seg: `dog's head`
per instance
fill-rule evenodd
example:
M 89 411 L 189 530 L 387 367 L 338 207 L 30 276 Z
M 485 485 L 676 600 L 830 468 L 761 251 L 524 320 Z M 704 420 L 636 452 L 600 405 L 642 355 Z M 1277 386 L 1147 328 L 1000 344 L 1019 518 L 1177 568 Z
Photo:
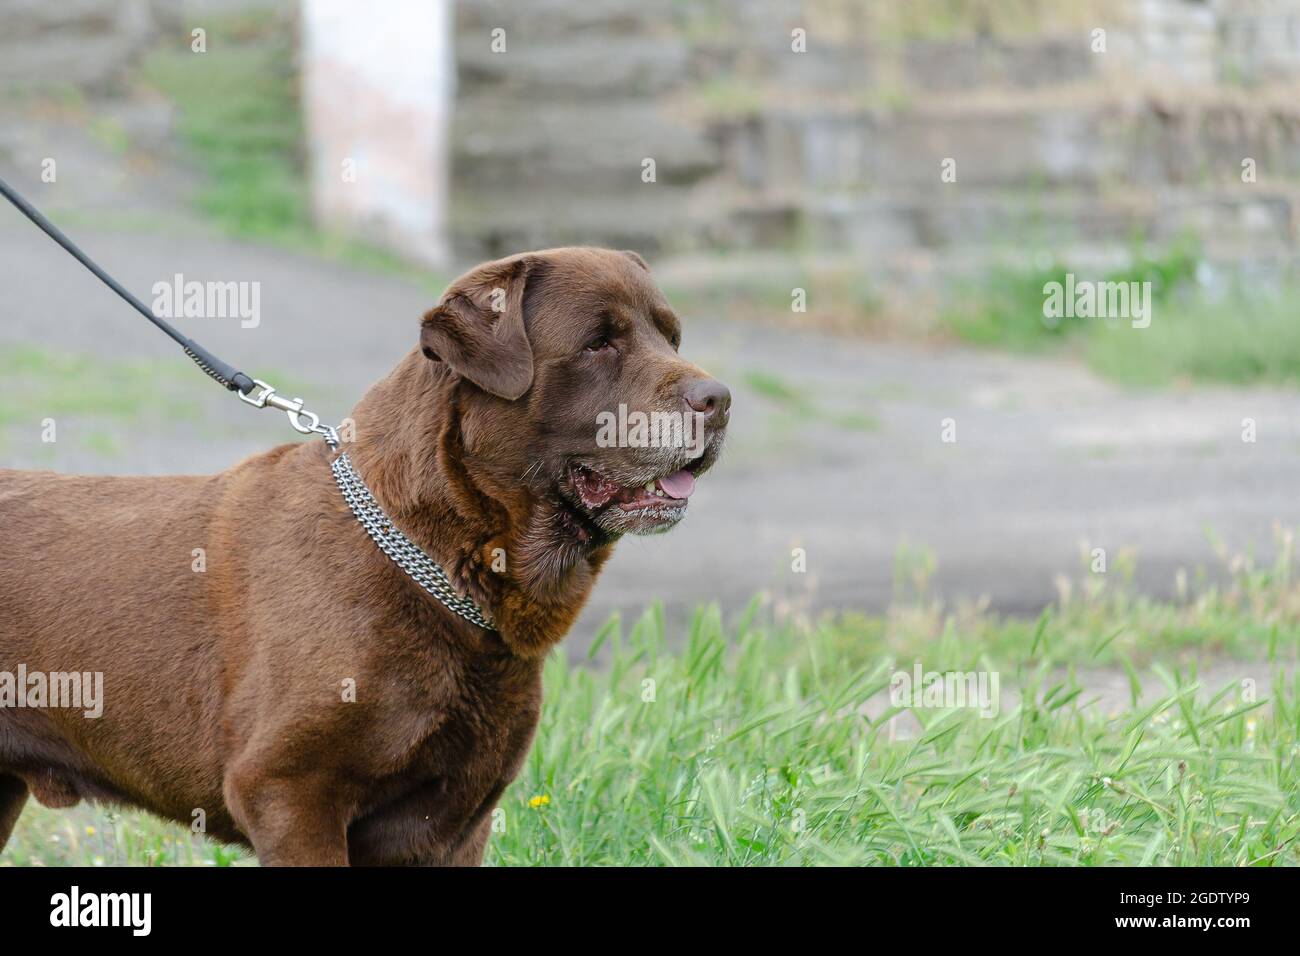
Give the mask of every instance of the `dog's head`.
M 522 254 L 484 264 L 456 280 L 422 321 L 421 346 L 425 356 L 473 385 L 462 400 L 465 456 L 500 481 L 521 484 L 543 507 L 553 509 L 558 527 L 585 543 L 599 544 L 625 533 L 647 534 L 665 531 L 684 517 L 696 478 L 715 462 L 724 438 L 731 398 L 726 387 L 680 355 L 681 323 L 637 254 L 593 248 L 562 248 Z

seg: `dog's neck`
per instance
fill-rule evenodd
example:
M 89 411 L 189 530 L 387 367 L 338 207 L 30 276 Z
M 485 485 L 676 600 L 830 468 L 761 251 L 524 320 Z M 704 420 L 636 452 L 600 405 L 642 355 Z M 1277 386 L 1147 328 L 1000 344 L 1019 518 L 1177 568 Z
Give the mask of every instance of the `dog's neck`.
M 443 567 L 455 584 L 490 614 L 508 648 L 519 656 L 541 656 L 565 635 L 585 602 L 601 567 L 613 549 L 611 543 L 590 547 L 557 535 L 555 511 L 525 488 L 518 475 L 499 474 L 488 461 L 473 460 L 464 447 L 461 401 L 466 384 L 414 348 L 392 372 L 368 391 L 353 411 L 353 440 L 343 446 L 381 506 L 416 544 Z

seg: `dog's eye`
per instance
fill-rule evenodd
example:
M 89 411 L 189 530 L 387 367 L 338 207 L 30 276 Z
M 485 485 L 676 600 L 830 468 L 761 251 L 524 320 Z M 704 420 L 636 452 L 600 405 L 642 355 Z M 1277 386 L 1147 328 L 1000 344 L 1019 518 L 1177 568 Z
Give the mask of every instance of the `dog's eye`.
M 584 349 L 589 352 L 598 352 L 606 349 L 613 348 L 607 336 L 601 336 L 589 342 Z

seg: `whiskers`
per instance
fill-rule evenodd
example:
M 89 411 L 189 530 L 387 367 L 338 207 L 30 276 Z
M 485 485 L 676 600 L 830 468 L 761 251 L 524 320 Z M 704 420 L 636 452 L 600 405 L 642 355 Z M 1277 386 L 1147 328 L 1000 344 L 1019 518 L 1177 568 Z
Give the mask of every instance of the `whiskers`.
M 521 481 L 527 483 L 531 477 L 535 477 L 540 471 L 544 462 L 542 458 L 538 458 L 526 469 L 521 476 Z

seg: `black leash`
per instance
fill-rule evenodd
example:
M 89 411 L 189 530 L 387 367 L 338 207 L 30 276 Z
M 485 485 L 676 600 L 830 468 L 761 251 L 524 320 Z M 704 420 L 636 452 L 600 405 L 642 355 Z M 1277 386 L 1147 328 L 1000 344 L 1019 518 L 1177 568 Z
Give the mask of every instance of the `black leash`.
M 98 266 L 81 249 L 1 178 L 0 192 L 29 219 L 124 300 L 174 340 L 204 372 L 230 390 L 238 392 L 240 400 L 259 408 L 270 407 L 285 411 L 293 428 L 303 434 L 317 434 L 324 438 L 332 452 L 339 451 L 340 437 L 335 428 L 321 423 L 318 415 L 304 409 L 302 399 L 286 399 L 277 395 L 274 388 L 233 368 L 181 333 L 157 315 Z M 377 546 L 422 588 L 452 612 L 479 627 L 493 631 L 492 619 L 471 597 L 459 595 L 446 572 L 414 542 L 402 533 L 380 506 L 345 453 L 337 455 L 329 465 L 347 506 Z
M 230 390 L 237 390 L 245 395 L 256 386 L 253 379 L 229 365 L 183 334 L 157 315 L 94 262 L 54 224 L 7 183 L 0 178 L 0 192 L 30 220 L 119 296 L 180 345 L 186 353 L 204 372 Z
M 288 413 L 292 427 L 304 434 L 326 434 L 333 430 L 320 425 L 319 417 L 305 410 L 301 399 L 286 399 L 278 395 L 273 387 L 234 368 L 182 333 L 156 314 L 93 261 L 65 234 L 5 181 L 0 178 L 0 193 L 31 221 L 120 297 L 176 342 L 202 371 L 229 390 L 237 392 L 242 401 L 259 408 L 273 407 Z

